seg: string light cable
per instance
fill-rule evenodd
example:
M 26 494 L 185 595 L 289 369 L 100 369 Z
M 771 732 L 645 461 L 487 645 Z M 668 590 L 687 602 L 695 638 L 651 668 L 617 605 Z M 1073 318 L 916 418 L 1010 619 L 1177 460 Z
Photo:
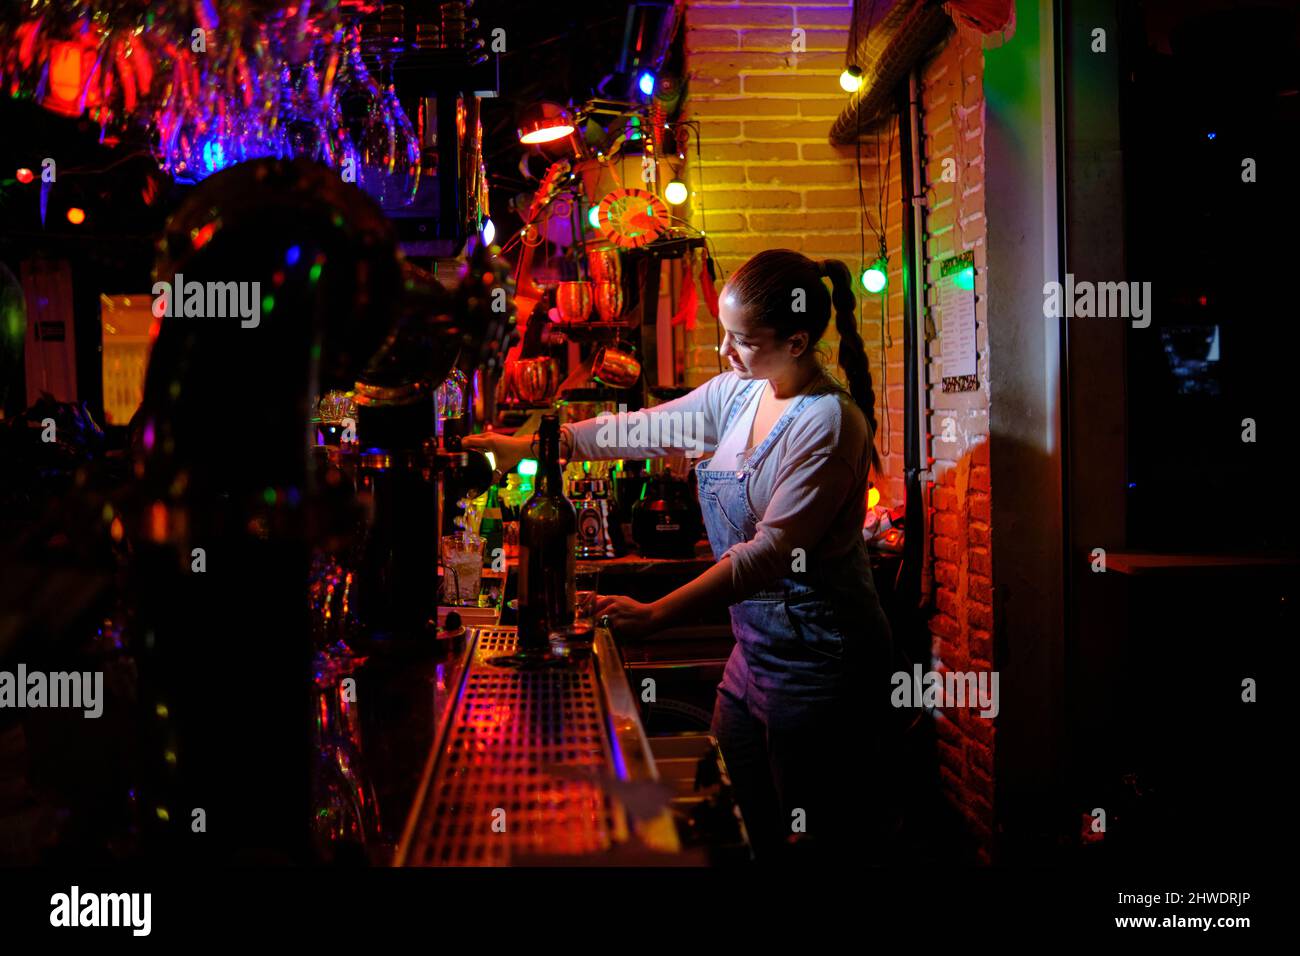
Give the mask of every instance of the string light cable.
M 885 211 L 885 198 L 887 193 L 894 126 L 890 125 L 890 154 L 887 158 L 883 178 L 880 171 L 879 126 L 876 132 L 876 167 L 879 183 L 877 194 L 877 221 L 879 229 L 872 228 L 864 190 L 862 170 L 862 113 L 860 108 L 855 108 L 855 157 L 859 202 L 860 265 L 859 276 L 866 270 L 866 231 L 870 230 L 875 238 L 880 258 L 887 258 L 887 219 Z M 888 456 L 892 450 L 892 427 L 889 413 L 888 348 L 892 346 L 892 336 L 888 333 L 887 293 L 881 295 L 881 359 L 880 363 L 882 407 L 885 427 L 883 455 Z M 851 43 L 855 60 L 859 49 L 857 42 L 858 8 L 857 0 L 853 0 Z M 863 338 L 862 334 L 865 311 L 856 280 L 853 284 L 855 297 L 859 299 L 856 321 L 859 337 Z M 868 46 L 877 0 L 872 0 L 862 41 L 862 49 Z M 861 93 L 862 88 L 850 95 L 850 101 Z

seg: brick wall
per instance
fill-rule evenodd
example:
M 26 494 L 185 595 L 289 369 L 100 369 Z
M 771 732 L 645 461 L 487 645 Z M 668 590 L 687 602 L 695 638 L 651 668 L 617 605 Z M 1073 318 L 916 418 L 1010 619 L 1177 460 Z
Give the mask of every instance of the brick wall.
M 855 274 L 876 257 L 881 217 L 877 207 L 882 180 L 886 182 L 883 223 L 890 264 L 890 284 L 885 296 L 871 296 L 857 286 L 860 324 L 875 379 L 882 473 L 875 478 L 885 504 L 903 503 L 903 322 L 901 235 L 903 216 L 897 126 L 892 120 L 870 130 L 860 146 L 861 186 L 867 207 L 864 249 L 858 175 L 859 149 L 829 145 L 829 128 L 848 100 L 837 84 L 848 42 L 850 3 L 691 2 L 687 14 L 688 117 L 701 123 L 700 163 L 689 153 L 688 181 L 705 208 L 691 207 L 692 224 L 707 228 L 725 275 L 761 249 L 787 247 L 815 258 L 843 258 Z M 978 390 L 943 394 L 936 318 L 927 321 L 929 451 L 933 460 L 931 570 L 933 578 L 932 665 L 937 670 L 985 670 L 992 667 L 991 555 L 989 551 L 988 372 L 983 150 L 984 118 L 980 37 L 956 32 L 921 65 L 923 177 L 926 200 L 924 244 L 927 313 L 934 304 L 938 260 L 969 249 L 976 255 Z M 937 717 L 940 775 L 946 799 L 964 822 L 981 860 L 988 861 L 992 843 L 993 725 L 973 712 L 953 710 Z M 695 386 L 717 373 L 717 325 L 703 311 L 686 350 L 686 383 Z M 838 340 L 832 324 L 822 345 L 833 365 Z M 791 51 L 794 28 L 805 30 L 806 52 Z M 944 181 L 944 159 L 955 159 L 956 180 Z
M 863 253 L 856 149 L 829 145 L 827 132 L 848 99 L 838 85 L 849 30 L 850 3 L 725 3 L 691 0 L 687 14 L 686 50 L 689 79 L 686 116 L 701 123 L 700 164 L 690 150 L 687 174 L 705 209 L 691 208 L 691 223 L 708 229 L 723 273 L 728 275 L 753 254 L 767 248 L 790 248 L 816 259 L 842 258 L 856 274 L 862 267 Z M 859 315 L 877 392 L 878 443 L 886 476 L 876 476 L 886 502 L 902 502 L 902 337 L 898 169 L 896 154 L 892 164 L 888 233 L 892 268 L 888 332 L 894 347 L 881 351 L 881 297 L 866 295 L 859 285 Z M 717 325 L 704 311 L 687 350 L 686 383 L 693 386 L 717 374 Z M 871 225 L 877 228 L 878 155 L 874 137 L 861 148 L 861 163 Z M 832 323 L 822 344 L 832 369 L 839 340 Z M 866 261 L 875 259 L 877 242 L 869 228 L 865 233 Z M 795 27 L 804 30 L 805 51 L 791 50 Z M 891 137 L 883 130 L 878 158 L 884 159 Z
M 982 88 L 983 54 L 979 36 L 957 30 L 921 68 L 922 156 L 925 191 L 924 246 L 926 278 L 929 453 L 935 481 L 931 487 L 934 612 L 930 622 L 935 670 L 991 671 L 993 626 L 990 531 L 988 303 L 986 265 L 983 150 L 985 107 Z M 962 817 L 984 863 L 989 861 L 993 837 L 993 767 L 994 721 L 980 717 L 974 709 L 951 709 L 938 715 L 936 723 L 941 778 L 946 797 Z M 968 250 L 974 253 L 978 359 L 976 391 L 944 393 L 941 384 L 940 340 L 934 333 L 941 322 L 934 311 L 940 260 Z M 944 180 L 945 159 L 953 159 L 948 179 Z

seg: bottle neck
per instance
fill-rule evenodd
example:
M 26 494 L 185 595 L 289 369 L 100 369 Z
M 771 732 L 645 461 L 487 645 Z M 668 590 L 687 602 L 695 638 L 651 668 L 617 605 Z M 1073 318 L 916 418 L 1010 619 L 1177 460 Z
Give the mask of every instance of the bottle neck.
M 557 497 L 564 494 L 562 471 L 559 458 L 559 437 L 554 434 L 542 434 L 538 442 L 538 469 L 536 477 L 535 495 Z
M 562 471 L 558 463 L 557 463 L 546 470 L 546 493 L 552 497 L 560 497 L 564 495 L 564 488 Z

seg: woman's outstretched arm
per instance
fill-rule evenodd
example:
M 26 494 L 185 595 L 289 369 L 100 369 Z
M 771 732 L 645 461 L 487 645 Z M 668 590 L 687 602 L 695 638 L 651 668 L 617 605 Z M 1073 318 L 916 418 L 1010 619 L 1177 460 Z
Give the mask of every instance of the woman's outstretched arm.
M 699 457 L 716 449 L 722 416 L 743 384 L 733 373 L 722 373 L 685 395 L 645 410 L 600 416 L 582 422 L 566 424 L 561 429 L 561 457 L 570 460 L 644 459 L 681 455 Z M 505 436 L 490 431 L 464 438 L 463 444 L 466 449 L 493 453 L 499 470 L 509 472 L 521 459 L 535 455 L 532 436 Z
M 696 459 L 717 448 L 721 419 L 741 383 L 733 373 L 724 373 L 697 387 L 687 394 L 647 409 L 629 412 L 624 410 L 564 426 L 572 445 L 572 457 L 579 460 L 644 459 L 683 455 Z

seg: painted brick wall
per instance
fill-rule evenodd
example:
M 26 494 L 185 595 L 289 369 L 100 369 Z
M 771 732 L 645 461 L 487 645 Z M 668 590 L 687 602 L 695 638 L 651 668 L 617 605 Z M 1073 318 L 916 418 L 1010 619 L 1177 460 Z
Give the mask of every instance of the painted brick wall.
M 830 146 L 828 131 L 848 100 L 837 83 L 849 37 L 850 3 L 689 2 L 685 51 L 690 82 L 685 115 L 701 124 L 699 163 L 691 149 L 686 174 L 696 197 L 689 212 L 693 225 L 707 229 L 725 275 L 761 249 L 787 247 L 815 258 L 843 258 L 856 274 L 875 258 L 882 224 L 890 263 L 890 284 L 885 296 L 870 296 L 857 285 L 860 326 L 873 369 L 883 473 L 875 478 L 885 504 L 903 503 L 903 322 L 901 233 L 903 210 L 896 122 L 871 129 L 858 148 Z M 930 623 L 934 670 L 985 670 L 992 667 L 991 555 L 989 551 L 988 372 L 983 165 L 984 114 L 981 40 L 956 31 L 921 65 L 923 177 L 926 202 L 924 246 L 927 313 L 936 303 L 937 261 L 961 251 L 974 250 L 977 293 L 978 391 L 942 393 L 937 314 L 926 321 L 931 469 L 933 612 Z M 980 860 L 991 859 L 994 726 L 970 710 L 953 710 L 937 716 L 940 774 L 945 797 L 964 823 Z M 697 385 L 717 373 L 717 325 L 702 309 L 686 354 L 686 384 Z M 832 324 L 822 345 L 833 365 L 838 339 Z M 806 52 L 792 52 L 793 30 L 805 30 Z M 944 159 L 955 160 L 955 177 L 944 180 Z M 865 237 L 861 227 L 863 198 L 867 207 Z
M 838 85 L 847 41 L 851 6 L 848 2 L 794 3 L 755 2 L 725 3 L 691 0 L 687 14 L 686 50 L 689 81 L 686 116 L 701 123 L 700 164 L 693 149 L 688 154 L 687 181 L 701 203 L 693 201 L 691 223 L 708 231 L 724 274 L 730 274 L 752 254 L 768 248 L 791 248 L 816 259 L 839 258 L 860 272 L 863 258 L 857 149 L 829 145 L 827 132 L 848 99 Z M 888 231 L 892 265 L 889 337 L 894 348 L 882 351 L 881 297 L 867 296 L 858 286 L 861 333 L 867 344 L 877 396 L 878 444 L 886 477 L 876 479 L 886 502 L 902 502 L 902 341 L 898 166 L 892 161 Z M 718 373 L 718 325 L 702 310 L 686 356 L 686 384 L 694 386 Z M 874 138 L 860 149 L 863 180 L 871 225 L 877 228 L 877 149 Z M 839 340 L 832 323 L 821 346 L 833 368 Z M 874 260 L 878 243 L 870 229 L 865 233 L 866 259 Z M 805 51 L 793 52 L 794 29 L 804 30 Z M 883 160 L 890 140 L 883 130 L 878 155 Z

